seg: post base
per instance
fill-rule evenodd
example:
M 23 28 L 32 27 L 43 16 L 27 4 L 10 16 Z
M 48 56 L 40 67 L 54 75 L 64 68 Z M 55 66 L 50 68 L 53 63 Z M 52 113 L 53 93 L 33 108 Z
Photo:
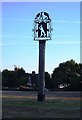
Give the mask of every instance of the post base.
M 44 101 L 45 99 L 45 95 L 43 94 L 38 94 L 37 99 L 39 101 Z

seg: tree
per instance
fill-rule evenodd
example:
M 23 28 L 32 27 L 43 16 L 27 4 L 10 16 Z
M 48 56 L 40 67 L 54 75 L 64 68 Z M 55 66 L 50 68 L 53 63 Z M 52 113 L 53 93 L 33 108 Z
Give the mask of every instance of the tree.
M 80 84 L 80 77 L 79 68 L 79 64 L 78 64 L 73 60 L 71 60 L 66 62 L 60 63 L 58 68 L 54 69 L 52 76 L 52 80 L 54 81 L 53 84 L 54 82 L 54 87 L 57 88 L 59 88 L 57 87 L 61 84 L 63 84 L 63 86 L 68 86 L 66 87 L 70 90 L 79 90 Z
M 82 64 L 80 62 L 79 66 L 79 70 L 80 78 L 80 89 L 82 92 Z
M 2 74 L 0 70 L 0 89 L 2 89 Z
M 2 86 L 4 87 L 8 87 L 9 74 L 9 71 L 6 69 L 2 71 Z
M 27 84 L 27 80 L 25 71 L 22 67 L 20 68 L 15 67 L 14 69 L 14 73 L 16 81 L 17 87 L 19 87 L 23 85 L 26 85 Z
M 71 75 L 70 80 L 69 84 L 70 82 L 69 90 L 80 90 L 80 75 L 76 73 L 72 74 Z
M 15 87 L 16 83 L 15 85 L 15 76 L 13 71 L 9 71 L 6 69 L 2 71 L 2 85 L 3 87 L 7 87 L 11 88 Z
M 79 64 L 74 61 L 75 60 L 70 60 L 59 64 L 59 66 L 53 70 L 53 72 L 50 77 L 50 74 L 47 72 L 45 72 L 45 87 L 48 89 L 52 89 L 59 88 L 59 87 L 61 84 L 69 90 L 82 90 L 82 65 L 80 62 Z M 21 67 L 22 68 L 17 68 L 15 65 L 14 70 L 15 71 L 10 71 L 7 69 L 3 70 L 2 73 L 0 71 L 0 83 L 2 78 L 2 85 L 3 87 L 14 88 L 22 86 L 26 86 L 27 85 L 27 81 L 29 81 L 29 73 L 25 73 L 25 70 Z M 32 85 L 33 83 L 36 88 L 38 87 L 38 75 L 35 74 L 35 73 L 31 73 L 33 74 L 30 74 Z
M 50 74 L 47 72 L 45 72 L 45 86 L 48 90 L 49 89 L 53 88 L 53 82 L 51 78 L 50 79 Z
M 20 87 L 22 85 L 26 85 L 27 81 L 26 74 L 25 75 L 25 70 L 22 68 L 15 68 L 14 71 L 9 71 L 6 69 L 2 71 L 2 86 L 4 87 L 13 88 Z

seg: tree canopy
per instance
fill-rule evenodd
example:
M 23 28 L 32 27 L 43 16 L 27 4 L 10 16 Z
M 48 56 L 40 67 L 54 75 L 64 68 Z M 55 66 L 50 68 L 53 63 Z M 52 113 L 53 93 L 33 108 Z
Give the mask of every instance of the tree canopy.
M 80 82 L 81 73 L 82 72 L 80 72 L 82 68 L 79 67 L 82 67 L 81 64 L 77 64 L 74 60 L 69 60 L 71 61 L 67 61 L 59 64 L 60 65 L 56 68 L 54 70 L 51 76 L 52 76 L 53 83 L 55 88 L 59 88 L 57 87 L 62 84 L 62 85 L 70 90 L 80 90 L 81 80 Z
M 58 64 L 60 65 L 56 68 L 54 68 L 53 73 L 51 75 L 47 72 L 45 72 L 45 87 L 48 89 L 52 89 L 54 90 L 59 88 L 63 88 L 67 90 L 82 90 L 82 65 L 81 63 L 77 64 L 79 63 L 76 63 L 73 59 L 68 61 Z M 28 84 L 27 83 L 29 80 L 29 73 L 26 73 L 24 69 L 21 67 L 22 68 L 17 68 L 15 65 L 14 71 L 9 71 L 8 69 L 4 69 L 1 74 L 1 72 L 0 71 L 0 76 L 2 76 L 2 87 L 14 88 L 19 87 L 22 85 L 24 86 Z M 37 87 L 38 84 L 38 80 L 35 79 L 35 83 Z

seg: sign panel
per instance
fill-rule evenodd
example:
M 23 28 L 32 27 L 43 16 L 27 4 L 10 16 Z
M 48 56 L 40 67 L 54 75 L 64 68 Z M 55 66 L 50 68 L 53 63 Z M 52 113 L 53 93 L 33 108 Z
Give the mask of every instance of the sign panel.
M 34 23 L 34 30 L 33 28 L 34 34 L 34 40 L 50 40 L 51 38 L 51 29 L 52 31 L 51 24 L 51 19 L 49 18 L 49 14 L 45 12 L 40 12 L 42 13 L 38 13 L 35 18 Z

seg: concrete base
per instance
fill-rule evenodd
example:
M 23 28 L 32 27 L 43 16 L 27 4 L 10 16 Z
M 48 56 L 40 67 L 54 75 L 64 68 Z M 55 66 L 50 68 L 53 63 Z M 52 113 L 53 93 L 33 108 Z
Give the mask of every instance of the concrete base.
M 45 99 L 45 95 L 41 94 L 38 94 L 37 100 L 40 101 L 44 101 Z

